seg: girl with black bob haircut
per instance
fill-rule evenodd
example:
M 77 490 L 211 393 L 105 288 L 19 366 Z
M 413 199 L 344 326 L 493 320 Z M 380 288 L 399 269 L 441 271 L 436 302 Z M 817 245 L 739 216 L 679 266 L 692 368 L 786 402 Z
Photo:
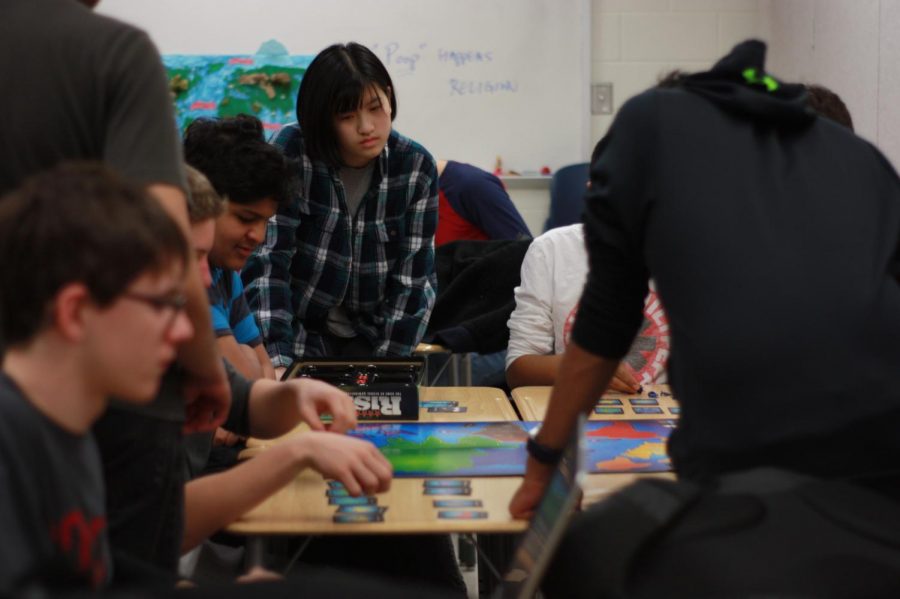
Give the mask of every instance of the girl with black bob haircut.
M 297 100 L 297 120 L 304 134 L 307 154 L 310 158 L 337 167 L 342 163 L 337 135 L 332 121 L 336 115 L 355 111 L 362 103 L 364 94 L 367 90 L 382 91 L 388 100 L 390 109 L 388 113 L 392 123 L 397 114 L 397 102 L 391 77 L 382 62 L 365 46 L 352 42 L 345 45 L 333 46 L 319 54 L 310 65 L 301 83 Z
M 392 123 L 397 111 L 396 92 L 386 68 L 370 50 L 357 43 L 334 44 L 317 55 L 303 75 L 297 99 L 298 122 L 284 127 L 272 141 L 290 159 L 298 161 L 299 188 L 288 203 L 280 207 L 262 248 L 249 260 L 242 273 L 251 307 L 256 313 L 274 366 L 285 368 L 295 359 L 325 356 L 361 357 L 410 355 L 423 336 L 435 300 L 434 235 L 437 223 L 438 177 L 434 159 L 423 147 L 393 130 Z M 384 539 L 318 539 L 304 554 L 304 560 L 378 572 L 382 576 L 400 576 L 465 591 L 447 536 L 425 536 Z
M 305 72 L 298 91 L 297 122 L 284 127 L 272 143 L 297 164 L 298 189 L 287 204 L 280 207 L 261 250 L 250 259 L 242 273 L 251 307 L 256 312 L 275 367 L 287 367 L 296 358 L 316 356 L 409 356 L 422 338 L 434 302 L 436 285 L 433 242 L 437 219 L 437 173 L 434 159 L 421 145 L 399 134 L 391 127 L 398 108 L 393 83 L 384 65 L 368 48 L 356 43 L 334 44 L 317 55 Z

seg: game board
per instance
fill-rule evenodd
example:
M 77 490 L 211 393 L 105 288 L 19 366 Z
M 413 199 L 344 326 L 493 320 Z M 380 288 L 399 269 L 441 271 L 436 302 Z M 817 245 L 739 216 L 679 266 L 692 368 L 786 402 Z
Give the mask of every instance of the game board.
M 525 443 L 529 432 L 538 422 L 471 422 L 431 423 L 362 424 L 350 434 L 374 443 L 393 465 L 396 477 L 451 477 L 516 476 L 523 475 L 526 460 Z M 589 421 L 586 426 L 586 464 L 589 473 L 658 472 L 668 471 L 672 469 L 664 446 L 675 423 L 671 420 L 620 420 L 616 421 Z

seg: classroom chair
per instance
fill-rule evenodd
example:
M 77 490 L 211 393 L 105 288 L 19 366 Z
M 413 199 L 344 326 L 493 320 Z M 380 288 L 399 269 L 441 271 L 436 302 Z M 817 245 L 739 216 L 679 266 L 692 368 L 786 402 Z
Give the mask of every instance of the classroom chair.
M 544 227 L 544 231 L 559 227 L 581 222 L 586 186 L 589 179 L 589 163 L 578 163 L 563 167 L 556 171 L 551 180 L 550 191 L 550 205 L 549 214 Z

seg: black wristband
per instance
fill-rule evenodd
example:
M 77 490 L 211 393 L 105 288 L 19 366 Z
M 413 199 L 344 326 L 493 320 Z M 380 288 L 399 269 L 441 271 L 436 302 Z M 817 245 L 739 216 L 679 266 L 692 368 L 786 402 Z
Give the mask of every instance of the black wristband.
M 554 449 L 541 444 L 532 437 L 530 435 L 526 444 L 526 450 L 531 457 L 541 464 L 550 465 L 555 465 L 562 459 L 565 449 Z

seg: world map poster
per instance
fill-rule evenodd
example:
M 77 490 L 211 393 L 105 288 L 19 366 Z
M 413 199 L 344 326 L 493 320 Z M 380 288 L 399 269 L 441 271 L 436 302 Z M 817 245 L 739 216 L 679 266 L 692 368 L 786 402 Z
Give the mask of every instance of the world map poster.
M 288 55 L 277 43 L 267 51 L 252 55 L 163 55 L 163 62 L 167 72 L 170 92 L 174 101 L 176 121 L 181 132 L 197 117 L 228 117 L 243 113 L 258 117 L 269 134 L 296 120 L 295 103 L 301 79 L 314 56 Z
M 538 422 L 472 422 L 430 423 L 361 424 L 349 434 L 372 442 L 390 460 L 396 477 L 446 477 L 523 476 L 527 454 L 524 448 L 528 433 Z M 586 470 L 590 473 L 664 472 L 672 469 L 666 450 L 666 442 L 675 422 L 670 420 L 615 421 L 587 421 L 585 428 L 585 448 Z

